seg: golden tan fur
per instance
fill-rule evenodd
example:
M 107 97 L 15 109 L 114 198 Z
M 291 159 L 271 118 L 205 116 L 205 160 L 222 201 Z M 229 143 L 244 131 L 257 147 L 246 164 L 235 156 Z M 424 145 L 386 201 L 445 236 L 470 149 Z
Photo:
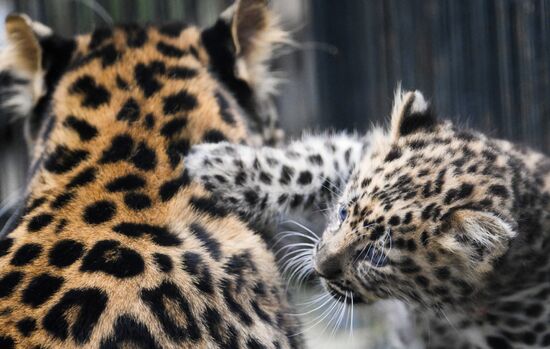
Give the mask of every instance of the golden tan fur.
M 261 239 L 242 222 L 232 215 L 214 216 L 198 210 L 188 201 L 193 197 L 209 197 L 208 193 L 200 185 L 192 183 L 181 188 L 174 197 L 164 202 L 160 197 L 159 188 L 169 180 L 180 177 L 184 170 L 183 162 L 173 169 L 165 151 L 170 141 L 160 133 L 160 128 L 173 117 L 163 114 L 163 98 L 183 90 L 196 97 L 198 106 L 186 114 L 187 124 L 174 138 L 188 140 L 190 144 L 201 143 L 207 131 L 216 128 L 231 142 L 245 142 L 247 134 L 240 109 L 230 95 L 208 71 L 209 57 L 201 43 L 199 29 L 192 27 L 183 30 L 177 38 L 164 36 L 154 25 L 147 29 L 147 42 L 140 48 L 127 48 L 127 32 L 121 28 L 114 30 L 111 40 L 120 55 L 113 65 L 104 68 L 100 59 L 95 59 L 66 73 L 58 84 L 52 102 L 55 125 L 43 144 L 36 147 L 34 157 L 39 163 L 60 145 L 89 152 L 87 158 L 64 174 L 52 173 L 41 166 L 28 188 L 29 202 L 41 198 L 44 202 L 23 217 L 21 223 L 9 236 L 14 242 L 7 255 L 0 257 L 0 277 L 14 271 L 21 271 L 25 275 L 10 295 L 0 299 L 0 335 L 12 338 L 18 348 L 30 348 L 38 344 L 45 348 L 95 348 L 109 337 L 116 337 L 113 326 L 120 315 L 128 315 L 145 325 L 161 348 L 209 348 L 218 346 L 208 333 L 209 324 L 203 318 L 206 307 L 214 308 L 221 314 L 223 323 L 234 326 L 238 334 L 238 342 L 242 345 L 252 338 L 271 348 L 277 343 L 288 348 L 293 340 L 285 338 L 294 326 L 286 315 L 286 303 L 273 257 Z M 53 245 L 63 239 L 73 239 L 84 245 L 84 256 L 99 240 L 115 240 L 140 254 L 145 264 L 144 272 L 134 277 L 120 278 L 102 272 L 82 272 L 80 260 L 65 268 L 57 268 L 49 264 L 48 253 Z M 70 333 L 64 341 L 42 327 L 42 320 L 69 289 L 99 288 L 107 294 L 109 301 L 89 337 L 82 343 L 77 343 Z M 152 311 L 142 300 L 141 291 L 155 288 L 164 281 L 175 284 L 190 305 L 202 335 L 198 342 L 178 341 L 169 337 Z M 257 269 L 254 273 L 244 270 L 245 287 L 232 295 L 254 319 L 252 326 L 243 326 L 235 312 L 228 308 L 220 287 L 221 279 L 229 278 L 225 265 L 230 257 L 247 252 Z M 151 171 L 140 170 L 128 161 L 97 164 L 114 137 L 121 134 L 128 134 L 136 144 L 143 142 L 156 153 L 157 166 Z M 178 80 L 157 76 L 163 87 L 158 93 L 146 99 L 134 80 L 134 67 L 139 63 L 147 64 L 155 60 L 196 70 L 198 74 L 191 79 Z M 110 192 L 105 189 L 108 183 L 129 173 L 137 173 L 145 179 L 146 185 L 142 192 L 153 201 L 150 207 L 137 211 L 124 204 L 122 192 Z M 122 222 L 143 223 L 166 227 L 183 241 L 180 246 L 158 246 L 146 235 L 136 238 L 116 233 L 111 228 Z M 44 272 L 64 279 L 61 288 L 36 309 L 21 302 L 21 294 L 33 278 Z M 196 278 L 181 267 L 182 253 L 187 251 L 200 254 L 210 270 L 215 286 L 214 294 L 206 296 L 195 285 Z M 95 109 L 82 107 L 82 95 L 71 92 L 71 86 L 83 75 L 92 76 L 96 83 L 105 87 L 111 94 L 110 101 Z M 77 173 L 90 166 L 97 168 L 96 181 L 74 190 L 76 197 L 60 210 L 51 209 L 51 203 L 62 194 L 68 191 L 67 186 Z M 100 200 L 107 200 L 116 204 L 116 213 L 111 220 L 93 225 L 84 221 L 83 214 L 87 206 Z M 222 258 L 217 262 L 206 253 L 202 242 L 189 231 L 191 224 L 200 224 L 219 242 Z M 77 134 L 63 123 L 70 114 L 91 123 L 99 131 L 96 137 L 84 143 Z M 9 263 L 21 245 L 35 243 L 43 247 L 40 256 L 23 266 L 14 266 Z M 115 119 L 117 114 L 130 96 L 140 105 L 140 119 L 132 124 Z M 221 121 L 220 108 L 214 97 L 218 90 L 231 102 L 231 110 L 237 121 L 233 126 Z M 178 58 L 166 57 L 155 48 L 159 40 L 186 51 L 196 48 L 198 55 L 187 54 Z M 170 299 L 165 299 L 165 306 L 173 322 L 185 327 L 189 320 Z M 43 213 L 53 214 L 53 221 L 38 232 L 32 233 L 27 230 L 31 220 Z M 174 267 L 169 273 L 161 273 L 153 258 L 153 253 L 163 253 L 172 259 Z M 25 338 L 17 328 L 17 321 L 29 317 L 35 319 L 37 329 Z M 76 59 L 89 55 L 90 35 L 77 37 Z M 251 307 L 251 301 L 257 301 L 260 308 L 269 315 L 277 325 L 269 324 L 258 319 Z M 65 314 L 70 329 L 78 317 L 77 306 Z M 265 297 L 258 297 L 252 289 L 260 281 L 269 291 Z M 143 123 L 143 116 L 150 113 L 156 117 L 155 124 L 150 130 Z M 117 87 L 117 76 L 121 77 L 130 85 L 126 91 Z M 61 221 L 67 222 L 60 230 Z M 115 255 L 106 258 L 119 258 Z

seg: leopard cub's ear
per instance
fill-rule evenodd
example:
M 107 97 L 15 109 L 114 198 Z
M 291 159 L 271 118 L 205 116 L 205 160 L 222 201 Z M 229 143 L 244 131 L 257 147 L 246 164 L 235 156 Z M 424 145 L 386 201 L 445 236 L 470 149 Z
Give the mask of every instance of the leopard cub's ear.
M 428 103 L 420 91 L 402 91 L 399 87 L 395 94 L 391 116 L 391 133 L 392 141 L 397 141 L 400 137 L 409 135 L 418 131 L 428 129 L 436 124 L 436 120 Z
M 453 234 L 446 234 L 439 240 L 439 244 L 445 249 L 464 259 L 471 269 L 481 274 L 491 270 L 494 261 L 506 253 L 509 247 L 511 242 L 517 235 L 514 225 L 505 221 L 505 220 L 493 213 L 463 209 L 452 213 L 449 217 L 449 228 Z

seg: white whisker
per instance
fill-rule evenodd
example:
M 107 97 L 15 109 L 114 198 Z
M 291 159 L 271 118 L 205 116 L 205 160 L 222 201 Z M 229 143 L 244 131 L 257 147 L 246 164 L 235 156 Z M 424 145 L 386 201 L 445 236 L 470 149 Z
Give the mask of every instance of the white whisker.
M 323 187 L 324 187 L 336 196 L 340 196 L 343 195 L 343 192 L 330 178 L 326 177 L 320 177 L 329 183 L 329 185 L 330 185 L 338 191 L 336 194 L 331 188 L 327 188 L 324 184 Z M 342 183 L 346 183 L 346 181 L 342 181 Z
M 334 300 L 334 303 L 326 310 L 322 313 L 322 317 L 319 319 L 318 318 L 315 319 L 306 325 L 307 326 L 309 326 L 308 328 L 295 335 L 301 334 L 312 329 L 313 328 L 324 320 L 339 303 L 337 300 Z M 310 326 L 310 323 L 314 321 L 316 321 L 313 325 Z M 318 321 L 315 320 L 317 320 L 318 319 Z
M 300 303 L 296 303 L 296 305 L 302 306 L 309 305 L 316 302 L 318 298 L 319 299 L 321 299 L 332 296 L 328 293 L 322 292 L 324 293 L 322 293 L 312 300 L 306 302 Z
M 285 231 L 281 233 L 278 234 L 287 234 L 284 236 L 297 236 L 302 237 L 308 239 L 313 242 L 316 243 L 319 241 L 319 237 L 315 238 L 312 237 L 299 232 L 291 231 Z
M 296 221 L 292 220 L 288 220 L 288 221 L 283 222 L 283 224 L 287 224 L 290 223 L 295 225 L 303 229 L 307 232 L 311 234 L 316 240 L 317 241 L 319 240 L 319 236 L 313 232 L 313 231 L 302 224 Z
M 342 307 L 340 308 L 339 315 L 336 322 L 334 327 L 331 333 L 331 337 L 332 339 L 334 335 L 339 328 L 340 325 L 347 308 L 346 306 L 347 304 L 348 292 L 346 291 L 344 300 L 342 304 Z
M 337 319 L 338 316 L 342 307 L 343 303 L 337 306 L 332 313 L 331 317 L 329 319 L 326 324 L 321 333 L 321 335 L 324 335 L 325 331 L 330 327 L 335 319 Z M 340 301 L 342 297 L 340 297 L 339 300 Z
M 332 297 L 330 294 L 326 293 L 326 294 L 316 300 L 316 304 L 317 303 L 321 300 L 322 300 L 322 304 L 308 311 L 303 313 L 293 314 L 291 312 L 291 315 L 302 316 L 312 313 L 320 309 L 324 306 L 329 302 L 331 301 L 331 297 Z M 315 303 L 312 304 L 315 305 Z
M 287 279 L 287 283 L 291 283 L 292 279 L 297 273 L 301 273 L 304 269 L 308 270 L 310 267 L 309 259 L 312 258 L 307 254 L 303 255 L 299 255 L 289 263 L 284 265 L 281 272 L 284 274 Z
M 351 302 L 351 307 L 350 324 L 350 337 L 353 338 L 353 330 L 354 310 L 354 300 L 353 295 L 352 293 Z
M 337 306 L 333 309 L 332 314 L 327 323 L 323 329 L 321 333 L 322 336 L 325 332 L 331 325 L 333 321 L 338 315 L 343 303 L 341 305 L 340 302 L 342 300 L 342 296 L 340 296 L 337 301 Z
M 311 252 L 309 253 L 313 254 L 313 249 L 309 248 L 295 248 L 295 249 L 285 252 L 287 253 L 283 255 L 285 259 L 286 258 L 287 258 L 294 254 L 298 252 Z M 279 256 L 280 254 L 281 253 L 291 249 L 292 248 L 284 248 L 275 252 L 275 256 Z
M 290 249 L 298 247 L 309 247 L 307 248 L 312 249 L 316 246 L 314 244 L 305 242 L 301 242 L 299 243 L 294 243 L 286 245 L 277 250 L 278 251 L 283 251 L 287 249 Z
M 356 257 L 353 261 L 352 264 L 355 264 L 360 258 L 362 254 L 369 245 L 370 244 L 365 244 L 364 246 Z
M 311 261 L 309 264 L 305 265 L 300 273 L 297 278 L 298 286 L 300 289 L 307 278 L 307 277 L 313 273 L 313 264 Z
M 322 183 L 322 188 L 326 189 L 328 191 L 335 197 L 337 197 L 341 195 L 341 194 L 338 193 L 333 191 L 331 188 L 323 184 Z
M 378 256 L 376 263 L 376 267 L 380 266 L 381 264 L 382 258 L 384 258 L 385 254 L 383 251 L 384 251 L 384 247 L 386 239 L 387 239 L 387 235 L 386 234 L 383 238 L 377 241 L 377 245 L 379 245 L 380 246 Z
M 289 284 L 291 284 L 293 279 L 303 268 L 307 268 L 309 266 L 305 263 L 301 264 L 300 263 L 289 276 L 288 281 Z
M 455 332 L 459 333 L 459 331 L 456 327 L 450 320 L 447 316 L 445 312 L 444 313 L 443 309 L 439 309 L 439 311 L 445 318 L 449 324 L 454 330 Z
M 285 266 L 291 261 L 295 259 L 295 257 L 300 256 L 311 254 L 312 254 L 312 251 L 308 249 L 298 249 L 289 252 L 282 257 L 282 258 L 286 259 L 285 260 L 282 265 Z
M 312 250 L 297 250 L 289 252 L 285 257 L 286 258 L 285 262 L 281 265 L 284 267 L 288 266 L 289 264 L 290 263 L 302 257 L 307 256 L 312 254 Z
M 326 316 L 334 307 L 335 303 L 333 297 L 329 298 L 329 305 L 325 309 L 321 311 L 321 314 L 310 320 L 304 323 L 303 326 L 304 327 L 308 326 L 314 323 L 315 323 L 315 325 L 321 321 L 315 322 L 318 320 L 322 317 L 321 322 Z M 314 327 L 309 327 L 309 328 L 305 330 L 304 329 L 302 333 L 307 331 Z
M 372 251 L 371 250 L 374 246 L 374 244 L 368 244 L 369 248 L 367 250 L 366 255 L 370 255 L 368 254 Z M 372 261 L 370 261 L 369 265 L 368 263 L 367 273 L 369 272 L 372 266 Z
M 284 231 L 279 233 L 278 232 L 278 237 L 276 241 L 276 244 L 281 243 L 279 242 L 283 241 L 288 238 L 297 238 L 302 236 L 298 235 L 303 233 L 292 231 Z

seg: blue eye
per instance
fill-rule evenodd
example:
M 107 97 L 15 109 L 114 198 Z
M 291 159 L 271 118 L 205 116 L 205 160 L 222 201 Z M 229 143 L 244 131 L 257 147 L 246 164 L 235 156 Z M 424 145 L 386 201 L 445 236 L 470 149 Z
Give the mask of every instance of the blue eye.
M 339 210 L 339 215 L 340 221 L 344 221 L 347 218 L 348 212 L 346 207 L 342 206 Z

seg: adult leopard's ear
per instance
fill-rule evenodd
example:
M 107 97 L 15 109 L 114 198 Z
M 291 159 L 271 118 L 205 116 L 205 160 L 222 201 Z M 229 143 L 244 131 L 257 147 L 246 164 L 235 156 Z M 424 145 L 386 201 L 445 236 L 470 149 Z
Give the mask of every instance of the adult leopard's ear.
M 37 73 L 41 68 L 41 49 L 37 38 L 32 28 L 32 22 L 26 15 L 20 14 L 10 14 L 5 21 L 5 26 L 8 44 L 11 46 L 12 51 L 13 64 L 17 67 L 31 74 Z
M 288 34 L 280 27 L 278 18 L 269 8 L 267 0 L 237 0 L 231 9 L 230 7 L 223 15 L 231 26 L 231 35 L 237 59 L 236 66 L 236 72 L 237 76 L 255 87 L 270 88 L 275 88 L 275 86 L 265 86 L 266 82 L 262 79 L 273 79 L 269 74 L 268 67 L 264 65 L 272 57 L 275 47 L 288 41 Z
M 70 62 L 76 46 L 75 40 L 71 38 L 67 39 L 53 33 L 50 28 L 38 22 L 32 20 L 24 14 L 10 14 L 5 21 L 7 45 L 0 53 L 0 122 L 8 122 L 15 118 L 25 118 L 25 134 L 28 144 L 32 146 L 38 134 L 47 113 L 52 94 L 57 83 Z
M 401 137 L 423 130 L 427 130 L 437 123 L 436 119 L 429 104 L 425 99 L 421 92 L 417 91 L 402 91 L 399 87 L 395 94 L 391 116 L 391 136 L 393 141 L 397 141 Z
M 40 97 L 44 94 L 44 74 L 42 68 L 42 50 L 32 26 L 32 21 L 25 15 L 13 14 L 6 17 L 5 24 L 7 46 L 0 53 L 0 109 L 3 121 L 7 122 L 10 118 L 27 116 Z
M 494 260 L 505 254 L 509 247 L 512 240 L 517 234 L 516 230 L 513 225 L 493 213 L 464 209 L 451 213 L 447 218 L 448 228 L 452 234 L 444 234 L 439 241 L 440 245 L 445 249 L 464 259 L 473 271 L 482 274 L 491 270 Z
M 279 81 L 270 70 L 269 61 L 273 58 L 277 48 L 290 42 L 288 34 L 280 27 L 278 18 L 270 8 L 267 0 L 238 0 L 226 10 L 212 27 L 205 29 L 202 33 L 202 41 L 209 55 L 212 68 L 236 97 L 239 103 L 250 115 L 255 123 L 253 131 L 257 131 L 265 137 L 267 133 L 278 132 L 277 119 L 270 97 L 275 93 Z

